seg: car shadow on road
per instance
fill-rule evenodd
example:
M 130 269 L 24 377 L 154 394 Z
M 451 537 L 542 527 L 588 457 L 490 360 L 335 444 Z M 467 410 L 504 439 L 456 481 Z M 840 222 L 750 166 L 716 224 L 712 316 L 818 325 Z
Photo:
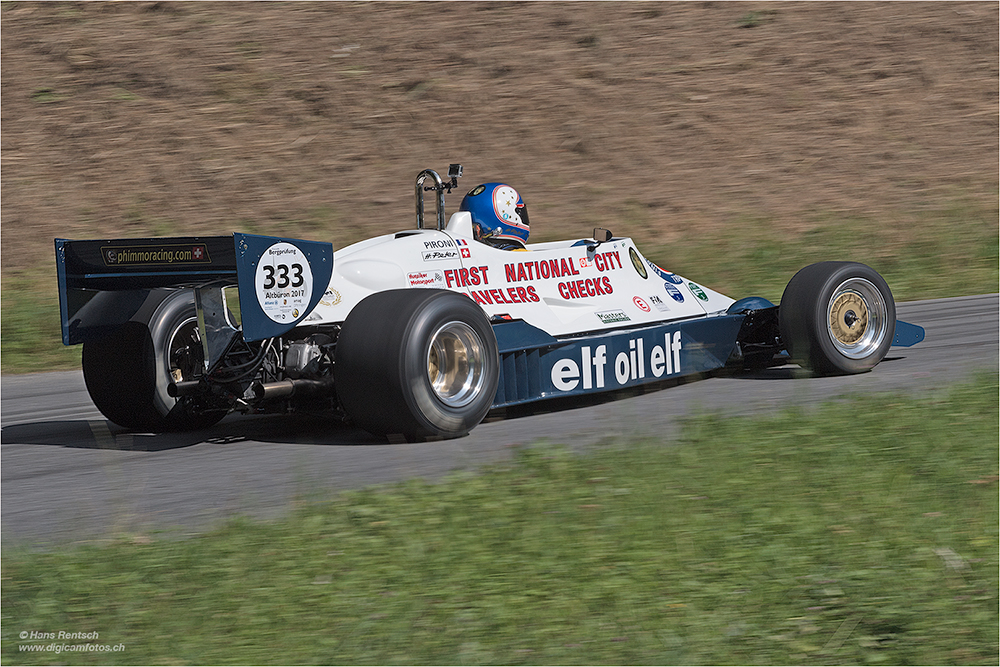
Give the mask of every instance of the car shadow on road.
M 154 452 L 181 449 L 202 444 L 228 445 L 248 441 L 288 445 L 366 446 L 387 444 L 387 440 L 344 424 L 331 415 L 302 413 L 289 415 L 230 416 L 215 426 L 197 431 L 169 433 L 147 433 L 131 432 L 103 419 L 51 421 L 43 421 L 12 425 L 0 428 L 0 443 L 5 444 L 47 445 L 81 449 L 101 449 L 125 451 Z M 574 397 L 558 398 L 492 410 L 484 421 L 492 422 L 591 406 L 595 406 L 702 380 L 715 376 L 756 380 L 790 380 L 813 376 L 810 372 L 796 366 L 787 365 L 754 371 L 729 372 L 725 370 L 673 379 L 611 391 Z M 902 357 L 888 358 L 884 361 L 893 361 Z
M 346 426 L 331 418 L 308 415 L 246 417 L 234 414 L 211 428 L 187 432 L 161 433 L 144 433 L 128 431 L 104 419 L 52 421 L 43 421 L 12 425 L 0 428 L 0 444 L 19 444 L 59 446 L 68 448 L 152 452 L 180 449 L 201 444 L 233 444 L 245 441 L 267 442 L 277 444 L 354 445 L 385 444 L 385 441 L 358 429 Z
M 720 377 L 725 377 L 729 379 L 764 380 L 793 380 L 814 377 L 814 374 L 810 371 L 797 366 L 781 366 L 754 370 L 720 373 Z
M 757 370 L 733 371 L 721 370 L 718 375 L 733 379 L 762 380 L 791 380 L 815 378 L 822 377 L 812 371 L 797 365 L 788 365 L 772 367 Z M 906 356 L 888 356 L 882 359 L 880 365 L 904 360 Z

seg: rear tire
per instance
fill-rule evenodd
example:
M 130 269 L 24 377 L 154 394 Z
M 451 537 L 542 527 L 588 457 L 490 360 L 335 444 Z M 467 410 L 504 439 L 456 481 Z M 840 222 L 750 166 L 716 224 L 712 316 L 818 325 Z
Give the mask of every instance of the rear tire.
M 822 262 L 805 267 L 790 280 L 782 296 L 779 311 L 780 335 L 793 361 L 822 375 L 854 374 L 868 371 L 883 359 L 891 346 L 895 331 L 896 313 L 893 297 L 885 280 L 874 270 L 863 264 L 851 262 Z
M 374 434 L 386 436 L 400 435 L 411 441 L 432 437 L 451 438 L 465 435 L 485 417 L 495 397 L 499 375 L 499 357 L 495 335 L 482 309 L 465 295 L 441 290 L 412 289 L 381 292 L 369 296 L 353 309 L 344 324 L 337 343 L 335 377 L 338 396 L 344 409 L 358 426 Z
M 105 337 L 84 343 L 83 354 L 83 373 L 88 391 L 97 408 L 111 421 L 132 430 L 155 432 L 200 429 L 216 424 L 227 413 L 227 409 L 199 406 L 195 397 L 175 398 L 168 395 L 167 388 L 170 383 L 196 379 L 202 372 L 203 353 L 197 327 L 197 317 L 193 292 L 184 290 L 170 293 L 154 311 L 148 322 L 129 321 Z

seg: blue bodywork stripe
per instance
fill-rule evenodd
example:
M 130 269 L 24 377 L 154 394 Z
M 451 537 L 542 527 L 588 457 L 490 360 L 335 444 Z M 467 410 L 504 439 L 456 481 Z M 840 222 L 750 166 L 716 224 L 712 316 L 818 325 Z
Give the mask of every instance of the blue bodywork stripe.
M 545 399 L 603 392 L 715 370 L 723 366 L 731 355 L 744 318 L 744 314 L 731 314 L 672 323 L 662 323 L 625 330 L 619 330 L 560 340 L 522 321 L 494 323 L 494 327 L 501 356 L 500 375 L 494 408 Z

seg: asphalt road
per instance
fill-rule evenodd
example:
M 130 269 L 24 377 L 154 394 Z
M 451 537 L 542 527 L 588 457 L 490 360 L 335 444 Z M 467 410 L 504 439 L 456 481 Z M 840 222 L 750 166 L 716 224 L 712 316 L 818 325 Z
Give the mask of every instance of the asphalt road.
M 926 341 L 913 348 L 893 348 L 886 360 L 867 375 L 827 378 L 805 377 L 792 365 L 741 377 L 711 377 L 640 395 L 621 396 L 589 406 L 492 421 L 479 426 L 469 437 L 449 441 L 417 444 L 380 444 L 365 433 L 312 417 L 230 417 L 211 429 L 193 434 L 148 435 L 127 433 L 103 419 L 88 397 L 80 371 L 3 377 L 0 386 L 0 509 L 3 544 L 33 547 L 160 530 L 175 536 L 203 530 L 234 515 L 268 518 L 282 515 L 298 500 L 327 497 L 333 492 L 411 477 L 435 478 L 455 469 L 472 468 L 509 457 L 513 447 L 543 440 L 581 449 L 597 444 L 639 438 L 669 439 L 683 416 L 700 413 L 751 414 L 791 405 L 808 405 L 849 395 L 901 390 L 922 393 L 966 377 L 978 370 L 997 370 L 1000 326 L 997 294 L 898 304 L 898 318 L 924 326 Z

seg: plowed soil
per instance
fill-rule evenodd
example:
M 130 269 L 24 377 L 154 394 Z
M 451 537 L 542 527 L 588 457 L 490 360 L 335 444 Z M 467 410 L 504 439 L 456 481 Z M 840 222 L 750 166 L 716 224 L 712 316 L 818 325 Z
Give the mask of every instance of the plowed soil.
M 776 234 L 797 233 L 834 215 L 896 221 L 955 198 L 995 208 L 998 185 L 998 3 L 250 3 L 14 3 L 2 7 L 2 258 L 4 275 L 52 265 L 52 239 L 226 233 L 236 230 L 334 240 L 335 246 L 413 225 L 413 178 L 419 170 L 463 162 L 462 194 L 480 181 L 504 180 L 519 189 L 530 207 L 535 241 L 585 235 L 597 224 L 645 242 L 666 243 L 704 231 L 747 224 L 770 225 Z

